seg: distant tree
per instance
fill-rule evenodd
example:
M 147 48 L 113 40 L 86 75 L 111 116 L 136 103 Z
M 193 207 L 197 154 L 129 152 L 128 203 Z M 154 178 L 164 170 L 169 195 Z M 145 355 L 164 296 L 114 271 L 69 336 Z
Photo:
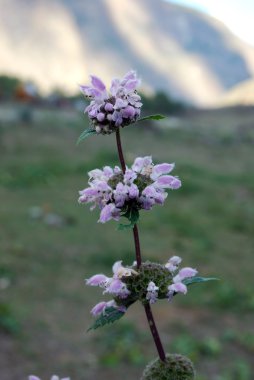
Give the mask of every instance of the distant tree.
M 166 93 L 162 91 L 158 91 L 152 96 L 147 96 L 143 94 L 142 97 L 143 107 L 144 111 L 149 110 L 149 112 L 154 113 L 172 114 L 173 113 L 181 110 L 185 107 L 184 103 L 176 100 L 167 95 Z
M 14 98 L 17 87 L 21 84 L 21 82 L 18 78 L 5 75 L 0 75 L 0 99 L 8 100 Z

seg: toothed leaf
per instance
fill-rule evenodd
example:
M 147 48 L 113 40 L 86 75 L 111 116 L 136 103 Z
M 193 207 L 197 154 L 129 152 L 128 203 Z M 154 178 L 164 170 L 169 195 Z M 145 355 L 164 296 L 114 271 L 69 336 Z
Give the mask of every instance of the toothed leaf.
M 96 319 L 94 323 L 87 331 L 94 330 L 100 327 L 102 327 L 108 324 L 109 324 L 113 323 L 121 318 L 125 313 L 120 311 L 113 307 L 107 307 L 104 312 Z
M 153 120 L 161 120 L 167 117 L 164 116 L 159 114 L 154 114 L 156 115 L 151 115 L 138 119 L 138 121 Z
M 79 137 L 77 141 L 77 145 L 86 138 L 97 133 L 96 132 L 94 129 L 86 129 L 88 130 L 84 130 Z
M 190 277 L 192 278 L 187 278 L 182 281 L 185 285 L 188 285 L 196 283 L 201 283 L 210 281 L 214 280 L 218 280 L 217 278 L 213 278 L 197 277 Z

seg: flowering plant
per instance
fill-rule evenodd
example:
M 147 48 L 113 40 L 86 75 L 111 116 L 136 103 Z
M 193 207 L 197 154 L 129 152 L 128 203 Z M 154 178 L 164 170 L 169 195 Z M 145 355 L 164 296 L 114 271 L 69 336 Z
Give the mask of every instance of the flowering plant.
M 194 380 L 194 369 L 190 359 L 178 354 L 166 354 L 163 347 L 152 312 L 151 305 L 162 299 L 166 299 L 171 302 L 174 296 L 187 293 L 189 285 L 214 279 L 197 276 L 197 270 L 189 267 L 179 268 L 182 260 L 179 256 L 173 256 L 164 264 L 142 260 L 138 227 L 139 215 L 141 210 L 150 211 L 156 204 L 163 205 L 168 195 L 168 190 L 175 190 L 181 187 L 180 179 L 170 174 L 174 168 L 174 163 L 164 163 L 154 164 L 151 156 L 137 157 L 130 167 L 126 167 L 120 136 L 120 128 L 142 120 L 150 119 L 159 120 L 164 117 L 160 115 L 151 115 L 140 119 L 140 113 L 142 105 L 141 98 L 137 93 L 137 87 L 140 82 L 135 71 L 130 71 L 121 79 L 113 79 L 108 93 L 101 79 L 95 76 L 91 76 L 91 85 L 80 86 L 81 90 L 90 102 L 85 110 L 90 122 L 90 127 L 80 135 L 78 142 L 91 135 L 99 134 L 106 135 L 115 132 L 117 148 L 120 165 L 113 168 L 105 166 L 101 169 L 95 169 L 88 172 L 88 187 L 79 192 L 79 203 L 91 204 L 91 210 L 97 207 L 101 210 L 98 222 L 104 223 L 112 219 L 118 221 L 123 217 L 128 218 L 129 224 L 119 224 L 120 229 L 132 228 L 135 248 L 135 261 L 130 265 L 124 266 L 120 260 L 113 264 L 111 277 L 101 273 L 94 275 L 86 280 L 87 286 L 98 286 L 103 289 L 103 294 L 110 295 L 111 299 L 99 302 L 92 308 L 91 313 L 96 319 L 89 330 L 94 329 L 116 321 L 123 317 L 133 303 L 140 301 L 143 306 L 159 357 L 150 363 L 144 371 L 141 380 Z M 30 375 L 29 380 L 40 380 L 37 376 Z M 54 375 L 50 380 L 62 380 Z
M 88 187 L 80 191 L 79 203 L 91 204 L 91 211 L 98 206 L 100 210 L 100 216 L 98 222 L 104 223 L 112 219 L 118 221 L 122 217 L 126 217 L 130 223 L 119 225 L 120 229 L 132 228 L 135 247 L 135 260 L 132 265 L 123 266 L 121 259 L 112 266 L 113 274 L 110 278 L 104 274 L 96 274 L 86 280 L 86 284 L 90 286 L 100 286 L 103 290 L 103 294 L 109 294 L 112 299 L 99 302 L 91 310 L 92 315 L 98 317 L 90 329 L 95 329 L 120 319 L 134 302 L 139 301 L 143 304 L 148 322 L 159 356 L 156 360 L 147 367 L 143 374 L 142 379 L 165 379 L 190 380 L 194 378 L 194 369 L 189 359 L 179 355 L 169 355 L 165 353 L 152 313 L 151 306 L 159 299 L 166 299 L 170 302 L 178 293 L 187 294 L 188 286 L 194 283 L 204 282 L 213 279 L 196 276 L 198 270 L 188 267 L 180 268 L 181 258 L 177 256 L 171 257 L 165 265 L 142 260 L 138 228 L 139 214 L 142 209 L 148 211 L 156 204 L 163 205 L 168 195 L 167 190 L 181 188 L 180 178 L 170 175 L 175 165 L 167 163 L 154 164 L 151 156 L 137 157 L 131 167 L 126 167 L 120 136 L 120 127 L 124 127 L 140 120 L 151 119 L 158 120 L 164 117 L 160 115 L 153 115 L 140 119 L 141 99 L 136 90 L 140 82 L 135 72 L 130 70 L 122 79 L 113 79 L 108 93 L 104 84 L 98 77 L 91 76 L 91 86 L 81 86 L 81 90 L 90 101 L 85 110 L 90 121 L 90 128 L 82 133 L 78 141 L 80 141 L 92 134 L 107 134 L 116 133 L 117 150 L 121 167 L 117 166 L 113 168 L 106 166 L 101 169 L 94 169 L 88 173 L 89 178 Z

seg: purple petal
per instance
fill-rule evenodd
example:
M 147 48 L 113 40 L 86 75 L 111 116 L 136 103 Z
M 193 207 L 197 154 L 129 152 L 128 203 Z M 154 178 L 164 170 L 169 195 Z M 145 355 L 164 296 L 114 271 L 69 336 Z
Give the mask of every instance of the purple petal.
M 97 115 L 97 120 L 100 122 L 104 121 L 105 117 L 105 114 L 101 112 L 100 111 Z
M 120 83 L 119 79 L 113 79 L 111 83 L 110 91 L 113 96 L 116 96 L 118 90 L 120 85 Z
M 102 313 L 105 309 L 107 305 L 107 304 L 108 303 L 103 301 L 95 305 L 91 311 L 91 313 L 95 316 L 96 316 Z
M 153 185 L 151 185 L 147 186 L 142 192 L 142 195 L 147 196 L 145 197 L 155 198 L 157 193 L 156 190 Z
M 181 181 L 176 177 L 174 177 L 169 175 L 166 175 L 159 177 L 155 183 L 155 187 L 156 186 L 163 188 L 177 189 L 181 187 Z
M 141 205 L 142 203 L 142 208 L 145 210 L 151 210 L 152 207 L 155 203 L 153 199 L 151 199 L 144 197 L 141 196 L 140 199 L 139 198 Z
M 95 169 L 88 172 L 89 179 L 93 178 L 96 179 L 94 178 L 99 178 L 103 175 L 103 171 L 99 169 Z
M 129 187 L 129 197 L 130 199 L 134 199 L 138 198 L 139 194 L 139 190 L 137 186 L 138 185 L 132 184 Z
M 137 157 L 134 162 L 132 166 L 132 170 L 134 170 L 136 172 L 140 172 L 144 166 L 147 166 L 152 164 L 152 157 L 150 156 L 146 156 L 144 157 Z
M 110 103 L 106 103 L 104 109 L 105 107 L 105 111 L 108 112 L 114 111 L 113 110 L 114 108 L 112 104 Z
M 86 284 L 92 286 L 99 286 L 104 284 L 108 279 L 108 277 L 107 277 L 103 274 L 97 274 L 88 279 L 86 279 Z
M 122 266 L 122 260 L 120 261 L 115 262 L 112 268 L 113 273 L 116 275 L 118 271 Z
M 123 78 L 123 81 L 133 80 L 136 79 L 137 75 L 135 70 L 129 70 L 131 71 L 127 72 Z
M 101 93 L 98 89 L 87 86 L 80 85 L 80 89 L 85 95 L 89 97 L 96 98 L 101 97 Z
M 126 184 L 133 183 L 133 181 L 137 178 L 137 174 L 132 170 L 130 169 L 126 169 L 126 171 L 124 175 L 124 181 Z
M 103 91 L 107 88 L 106 87 L 102 81 L 101 80 L 101 79 L 93 75 L 89 76 L 91 77 L 91 82 L 93 86 L 97 89 L 101 91 Z
M 129 91 L 131 91 L 135 90 L 138 85 L 139 85 L 140 81 L 137 79 L 133 79 L 135 80 L 131 80 L 127 81 L 127 82 L 124 86 L 125 89 Z
M 107 292 L 110 293 L 116 294 L 120 292 L 122 289 L 124 285 L 123 282 L 118 279 L 113 279 L 109 286 L 108 288 L 107 286 Z
M 182 280 L 186 278 L 189 278 L 195 276 L 198 272 L 197 270 L 189 267 L 184 267 L 186 268 L 182 268 L 179 272 L 178 275 L 180 278 Z
M 111 204 L 106 205 L 101 211 L 99 222 L 104 223 L 112 219 L 117 220 L 119 220 L 120 216 L 120 209 L 116 208 L 114 204 L 110 203 Z
M 152 173 L 150 177 L 154 180 L 156 180 L 159 176 L 164 175 L 169 173 L 173 170 L 175 165 L 174 163 L 172 164 L 162 163 L 164 164 L 159 164 L 154 166 L 153 169 Z
M 34 375 L 30 375 L 28 378 L 28 380 L 40 380 L 40 378 Z
M 172 292 L 173 291 L 177 293 L 181 293 L 185 294 L 187 293 L 187 289 L 186 285 L 182 284 L 184 283 L 178 282 L 174 284 L 173 284 L 168 287 L 169 292 Z
M 109 177 L 113 176 L 114 172 L 112 168 L 109 166 L 105 166 L 103 169 L 103 173 L 107 178 L 111 178 Z
M 136 111 L 135 111 L 134 107 L 130 106 L 127 106 L 124 110 L 123 108 L 122 114 L 123 118 L 128 118 L 132 119 L 135 115 Z
M 120 98 L 118 98 L 117 97 L 116 102 L 114 106 L 114 109 L 118 110 L 119 109 L 123 109 L 121 108 L 127 107 L 128 103 L 127 101 Z
M 169 262 L 173 264 L 174 265 L 178 265 L 182 262 L 182 258 L 181 258 L 178 256 L 172 256 L 169 260 Z

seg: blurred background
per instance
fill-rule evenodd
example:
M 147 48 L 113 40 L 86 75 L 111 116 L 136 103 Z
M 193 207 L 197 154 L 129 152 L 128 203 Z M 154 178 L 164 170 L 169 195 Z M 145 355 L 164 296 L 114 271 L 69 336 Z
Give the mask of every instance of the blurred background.
M 101 290 L 85 287 L 84 279 L 95 273 L 111 274 L 111 265 L 120 258 L 127 266 L 135 256 L 131 232 L 117 232 L 115 223 L 97 224 L 98 214 L 77 203 L 78 191 L 86 187 L 88 170 L 108 164 L 118 164 L 114 135 L 93 137 L 76 147 L 77 136 L 88 126 L 87 117 L 83 115 L 85 100 L 78 90 L 78 84 L 88 83 L 90 74 L 98 75 L 108 83 L 112 77 L 123 76 L 129 69 L 136 69 L 142 81 L 143 114 L 164 113 L 168 118 L 156 124 L 150 122 L 132 126 L 121 131 L 127 163 L 131 163 L 137 155 L 152 155 L 155 162 L 176 162 L 175 172 L 183 181 L 182 189 L 171 192 L 164 207 L 142 214 L 140 225 L 141 246 L 144 258 L 165 263 L 172 254 L 182 256 L 184 265 L 196 267 L 202 276 L 217 276 L 221 281 L 192 287 L 187 296 L 176 297 L 173 303 L 159 302 L 153 307 L 156 320 L 166 351 L 185 354 L 193 360 L 197 369 L 197 380 L 254 380 L 254 328 L 253 324 L 254 302 L 253 288 L 254 178 L 253 170 L 254 120 L 254 35 L 252 25 L 254 7 L 251 1 L 220 1 L 108 0 L 0 0 L 0 219 L 0 380 L 25 380 L 31 372 L 47 380 L 53 372 L 77 380 L 106 379 L 116 380 L 124 374 L 130 379 L 138 379 L 147 363 L 157 355 L 141 305 L 134 305 L 121 321 L 95 332 L 85 332 L 92 322 L 90 309 L 102 299 Z

